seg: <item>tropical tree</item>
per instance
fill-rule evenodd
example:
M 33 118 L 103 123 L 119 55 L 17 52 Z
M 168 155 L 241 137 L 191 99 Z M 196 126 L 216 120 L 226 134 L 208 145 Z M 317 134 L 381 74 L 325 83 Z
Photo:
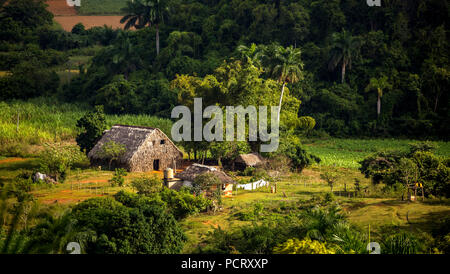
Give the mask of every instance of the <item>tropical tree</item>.
M 133 45 L 130 41 L 129 35 L 125 32 L 121 32 L 118 36 L 117 41 L 113 49 L 112 64 L 113 70 L 119 73 L 123 73 L 125 78 L 128 79 L 129 74 L 134 71 L 141 67 L 143 64 L 142 60 L 139 55 L 137 51 L 134 50 Z
M 333 70 L 337 67 L 340 62 L 341 65 L 341 82 L 344 83 L 345 79 L 346 68 L 351 69 L 352 59 L 357 53 L 359 49 L 360 45 L 359 39 L 351 34 L 351 33 L 344 30 L 339 33 L 334 33 L 332 37 L 332 41 L 331 58 L 328 65 L 329 70 Z
M 128 29 L 134 27 L 137 29 L 141 29 L 147 26 L 155 26 L 156 34 L 156 46 L 157 56 L 159 53 L 159 28 L 160 24 L 164 22 L 164 18 L 167 17 L 168 11 L 168 4 L 167 0 L 135 0 L 133 1 L 128 1 L 126 6 L 123 10 L 126 14 L 120 21 L 121 23 L 125 23 L 124 29 Z
M 236 50 L 241 60 L 248 62 L 252 61 L 251 62 L 256 65 L 260 65 L 259 60 L 260 62 L 261 47 L 257 46 L 254 42 L 249 46 L 243 45 L 239 45 Z
M 381 112 L 381 98 L 383 95 L 383 90 L 392 88 L 392 84 L 389 84 L 387 76 L 383 76 L 379 78 L 371 78 L 369 83 L 365 89 L 366 92 L 368 92 L 376 89 L 378 98 L 377 99 L 377 116 L 378 118 Z
M 295 83 L 299 81 L 303 78 L 302 70 L 303 68 L 303 64 L 301 60 L 301 53 L 300 49 L 290 46 L 286 48 L 279 46 L 274 45 L 264 48 L 264 52 L 260 56 L 261 62 L 268 72 L 271 77 L 275 79 L 282 84 L 281 94 L 279 99 L 278 122 L 280 121 L 280 116 L 281 106 L 283 98 L 285 87 L 287 83 Z
M 117 161 L 126 151 L 126 146 L 120 143 L 117 143 L 111 140 L 111 141 L 104 143 L 101 147 L 99 153 L 99 155 L 102 159 L 109 160 L 108 166 L 110 170 L 111 169 L 111 165 L 113 161 Z
M 85 115 L 78 120 L 76 126 L 79 132 L 76 138 L 76 141 L 79 146 L 81 150 L 86 152 L 86 154 L 94 147 L 96 142 L 100 139 L 102 135 L 104 130 L 106 130 L 106 115 L 105 117 L 103 106 L 96 106 L 94 110 L 85 114 Z

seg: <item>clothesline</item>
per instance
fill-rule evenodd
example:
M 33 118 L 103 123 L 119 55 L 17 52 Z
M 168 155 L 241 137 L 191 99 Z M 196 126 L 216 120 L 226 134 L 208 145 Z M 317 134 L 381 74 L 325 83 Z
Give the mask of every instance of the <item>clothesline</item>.
M 237 185 L 237 188 L 240 189 L 248 190 L 252 190 L 266 186 L 268 186 L 269 183 L 266 181 L 262 179 L 255 182 L 244 184 Z

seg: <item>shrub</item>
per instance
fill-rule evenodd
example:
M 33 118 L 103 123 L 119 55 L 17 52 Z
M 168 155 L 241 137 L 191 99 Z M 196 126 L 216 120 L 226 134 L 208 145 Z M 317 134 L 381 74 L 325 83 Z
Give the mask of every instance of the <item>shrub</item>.
M 187 239 L 173 215 L 168 212 L 167 207 L 163 204 L 144 196 L 121 191 L 112 198 L 96 198 L 87 200 L 75 206 L 72 211 L 71 216 L 75 221 L 74 229 L 80 231 L 87 233 L 94 233 L 96 237 L 91 237 L 87 242 L 85 246 L 86 253 L 109 254 L 168 254 L 179 253 Z
M 182 219 L 190 215 L 195 214 L 204 210 L 211 205 L 211 201 L 203 196 L 194 196 L 186 191 L 177 191 L 166 188 L 162 188 L 164 189 L 158 195 L 162 201 L 166 203 L 169 209 L 175 217 L 177 219 Z
M 147 177 L 143 176 L 140 178 L 133 179 L 131 183 L 132 187 L 137 190 L 137 194 L 148 195 L 161 191 L 162 187 L 162 183 L 160 179 L 155 175 L 151 176 L 153 177 Z
M 372 178 L 372 182 L 376 184 L 382 181 L 389 186 L 401 183 L 405 185 L 418 182 L 422 183 L 424 187 L 425 195 L 433 195 L 450 197 L 450 169 L 448 165 L 448 159 L 443 159 L 435 155 L 431 152 L 432 146 L 426 143 L 418 145 L 412 145 L 410 153 L 396 152 L 379 152 L 371 155 L 362 161 L 360 170 L 367 177 Z
M 79 152 L 79 148 L 75 146 L 70 146 L 64 147 L 56 145 L 45 144 L 44 146 L 45 148 L 39 157 L 40 167 L 41 170 L 48 175 L 54 177 L 56 181 L 64 182 L 69 171 L 76 163 L 79 163 L 86 159 L 86 156 Z
M 391 151 L 387 152 L 383 151 L 382 152 L 378 152 L 371 155 L 367 157 L 359 163 L 361 164 L 360 171 L 364 174 L 366 178 L 372 178 L 372 182 L 376 184 L 379 183 L 385 179 L 387 175 L 389 175 L 391 171 L 396 165 L 405 155 L 406 157 L 405 153 L 397 151 Z
M 117 186 L 122 187 L 124 184 L 125 180 L 124 178 L 127 174 L 126 170 L 121 168 L 116 168 L 113 176 L 109 181 L 112 187 Z
M 205 172 L 205 173 L 198 175 L 194 180 L 192 189 L 193 193 L 197 194 L 197 195 L 208 189 L 213 185 L 217 185 L 221 184 L 221 182 L 219 178 L 214 174 L 209 172 Z
M 111 141 L 104 143 L 101 147 L 98 153 L 99 157 L 104 160 L 108 160 L 108 168 L 111 169 L 111 165 L 113 161 L 117 161 L 126 151 L 126 149 L 124 145 L 120 143 L 117 143 L 111 140 Z
M 332 249 L 327 248 L 325 243 L 324 243 L 306 238 L 300 241 L 298 238 L 292 238 L 294 239 L 289 239 L 285 242 L 275 247 L 273 253 L 278 254 L 333 254 L 336 252 Z
M 405 232 L 400 232 L 386 238 L 382 243 L 382 252 L 386 254 L 417 254 L 420 248 L 419 242 L 413 234 Z

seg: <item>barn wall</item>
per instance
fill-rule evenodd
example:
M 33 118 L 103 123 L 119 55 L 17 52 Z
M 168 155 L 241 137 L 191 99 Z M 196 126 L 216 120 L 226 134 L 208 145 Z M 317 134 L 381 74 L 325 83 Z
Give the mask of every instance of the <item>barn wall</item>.
M 173 169 L 173 160 L 177 161 L 177 167 L 180 167 L 182 156 L 180 152 L 170 141 L 167 136 L 158 130 L 155 130 L 145 141 L 131 159 L 130 162 L 130 171 L 139 171 L 144 172 L 153 170 L 153 166 L 154 160 L 159 159 L 159 170 L 163 170 L 169 167 Z M 165 144 L 160 144 L 161 140 L 164 140 Z

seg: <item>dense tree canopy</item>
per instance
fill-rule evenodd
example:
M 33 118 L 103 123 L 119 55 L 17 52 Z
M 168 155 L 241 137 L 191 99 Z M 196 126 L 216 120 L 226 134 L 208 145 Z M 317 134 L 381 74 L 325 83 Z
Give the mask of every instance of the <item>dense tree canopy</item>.
M 446 87 L 449 83 L 448 38 L 448 1 L 442 0 L 388 1 L 380 7 L 370 7 L 363 1 L 352 0 L 310 1 L 234 0 L 230 1 L 176 0 L 150 0 L 130 2 L 123 21 L 127 28 L 133 26 L 137 28 L 118 35 L 119 31 L 103 28 L 85 29 L 78 24 L 71 33 L 50 28 L 51 18 L 41 1 L 15 0 L 2 5 L 1 55 L 9 62 L 0 63 L 13 74 L 0 78 L 4 98 L 26 98 L 59 93 L 63 99 L 87 101 L 93 105 L 104 104 L 108 113 L 145 113 L 168 117 L 172 107 L 188 100 L 172 82 L 189 81 L 192 89 L 194 82 L 202 79 L 201 93 L 197 90 L 209 104 L 234 105 L 255 103 L 253 94 L 260 93 L 269 98 L 285 84 L 290 93 L 282 100 L 281 123 L 287 123 L 289 97 L 303 103 L 298 108 L 297 117 L 309 116 L 316 120 L 314 133 L 325 133 L 337 136 L 405 136 L 446 138 L 450 135 L 446 126 L 449 122 L 449 96 Z M 82 73 L 68 85 L 57 87 L 58 77 L 51 73 L 52 66 L 64 63 L 65 59 L 52 52 L 41 52 L 48 49 L 62 50 L 82 48 L 97 44 L 103 46 Z M 237 79 L 232 72 L 242 70 L 247 71 L 237 78 L 258 76 L 259 81 L 230 85 Z M 33 11 L 23 10 L 24 3 L 36 5 Z M 31 50 L 29 44 L 37 44 L 39 48 Z M 19 88 L 19 82 L 26 82 L 26 88 Z M 24 51 L 36 57 L 25 58 Z M 49 64 L 47 56 L 56 55 Z M 269 79 L 279 80 L 279 87 Z M 38 83 L 37 79 L 46 78 L 46 82 Z M 160 50 L 150 45 L 160 44 Z M 268 98 L 265 103 L 276 104 Z M 265 86 L 267 91 L 260 90 Z

